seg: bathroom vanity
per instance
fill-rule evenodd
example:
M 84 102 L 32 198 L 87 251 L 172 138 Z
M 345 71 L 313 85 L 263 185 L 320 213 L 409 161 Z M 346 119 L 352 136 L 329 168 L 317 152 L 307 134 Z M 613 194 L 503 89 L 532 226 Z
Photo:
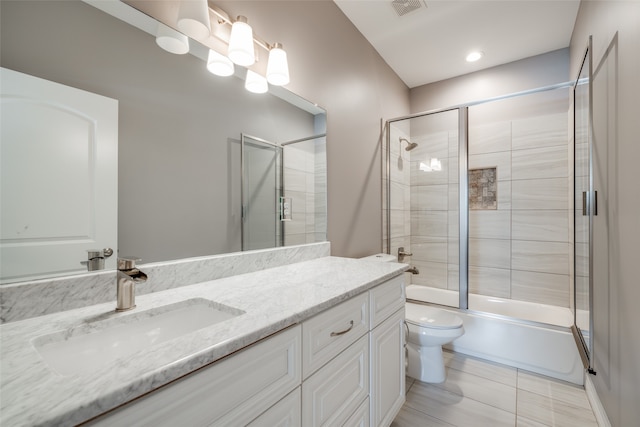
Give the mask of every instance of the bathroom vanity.
M 139 296 L 134 311 L 114 313 L 114 303 L 101 304 L 0 325 L 2 336 L 2 397 L 1 423 L 9 425 L 74 425 L 86 422 L 90 425 L 279 425 L 389 425 L 404 402 L 404 287 L 402 275 L 407 265 L 331 257 L 321 258 Z M 124 350 L 112 357 L 106 347 L 83 360 L 82 353 L 100 346 L 100 340 L 115 340 Z M 146 344 L 142 338 L 153 329 L 156 337 Z M 119 340 L 119 334 L 133 336 L 141 339 Z M 100 337 L 96 345 L 88 336 Z M 182 325 L 182 331 L 169 325 Z

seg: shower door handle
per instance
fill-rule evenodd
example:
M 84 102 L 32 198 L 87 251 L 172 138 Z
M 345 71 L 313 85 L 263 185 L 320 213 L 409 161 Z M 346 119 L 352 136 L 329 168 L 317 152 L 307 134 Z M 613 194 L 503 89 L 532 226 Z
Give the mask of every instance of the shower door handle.
M 582 197 L 582 212 L 583 216 L 587 216 L 588 215 L 587 208 L 588 203 L 587 202 L 587 192 L 583 190 Z M 594 191 L 593 208 L 595 217 L 598 213 L 597 192 L 598 191 Z

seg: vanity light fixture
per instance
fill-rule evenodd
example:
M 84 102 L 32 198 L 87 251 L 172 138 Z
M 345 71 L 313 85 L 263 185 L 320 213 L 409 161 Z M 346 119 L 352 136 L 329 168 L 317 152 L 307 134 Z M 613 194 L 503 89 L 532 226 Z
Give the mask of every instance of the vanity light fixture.
M 189 52 L 189 42 L 187 36 L 159 22 L 156 34 L 156 42 L 160 47 L 168 52 L 175 54 L 184 54 Z
M 288 66 L 287 55 L 280 43 L 275 43 L 269 51 L 269 55 L 267 69 L 267 73 L 266 77 L 268 82 L 276 86 L 280 86 L 288 84 L 290 80 Z
M 466 61 L 469 62 L 475 62 L 482 58 L 484 54 L 482 53 L 484 52 L 476 51 L 472 51 L 474 52 L 470 52 L 466 57 Z
M 185 35 L 196 40 L 203 42 L 210 47 L 207 60 L 207 68 L 211 73 L 221 76 L 228 76 L 235 73 L 234 64 L 247 67 L 247 75 L 245 83 L 245 88 L 255 93 L 263 93 L 268 91 L 268 83 L 277 86 L 283 86 L 290 82 L 287 54 L 280 43 L 269 44 L 255 35 L 245 16 L 239 15 L 234 22 L 227 13 L 206 0 L 179 0 L 178 17 L 176 27 L 182 34 L 168 27 L 162 29 L 173 31 L 176 40 Z M 174 53 L 183 53 L 185 42 L 170 42 L 180 47 L 166 47 L 162 44 L 158 34 L 157 42 L 162 48 Z M 253 65 L 260 59 L 256 52 L 256 46 L 268 52 L 268 60 L 266 64 Z M 231 26 L 231 31 L 221 31 L 221 26 Z M 185 53 L 189 50 L 187 40 Z M 210 16 L 215 17 L 211 21 Z M 221 42 L 223 47 L 219 47 Z
M 234 74 L 235 68 L 233 62 L 227 57 L 215 51 L 210 49 L 208 55 L 207 68 L 212 74 L 220 76 L 229 76 Z
M 245 80 L 245 89 L 253 93 L 257 93 L 259 94 L 268 92 L 268 83 L 266 78 L 255 72 L 251 70 L 247 70 L 247 74 Z
M 209 9 L 207 0 L 181 0 L 180 2 L 178 14 L 177 26 L 180 31 L 190 37 L 196 40 L 205 40 L 211 35 L 211 27 L 209 15 Z
M 238 16 L 236 21 L 232 25 L 231 33 L 229 41 L 228 54 L 229 59 L 236 64 L 243 66 L 252 66 L 255 62 L 255 55 L 253 35 L 253 31 L 247 22 L 247 18 L 243 16 Z

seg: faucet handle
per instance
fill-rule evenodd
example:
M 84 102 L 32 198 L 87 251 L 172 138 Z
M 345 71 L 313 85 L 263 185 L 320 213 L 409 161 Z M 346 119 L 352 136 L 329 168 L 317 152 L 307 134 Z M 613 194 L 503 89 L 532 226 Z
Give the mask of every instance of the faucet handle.
M 136 268 L 136 262 L 142 261 L 141 260 L 141 258 L 135 257 L 118 257 L 118 270 L 130 270 Z

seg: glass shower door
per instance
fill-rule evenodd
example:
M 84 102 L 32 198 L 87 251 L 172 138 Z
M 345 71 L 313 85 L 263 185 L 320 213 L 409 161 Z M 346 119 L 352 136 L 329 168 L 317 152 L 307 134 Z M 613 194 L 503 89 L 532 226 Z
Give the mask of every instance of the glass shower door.
M 590 257 L 590 196 L 591 192 L 590 155 L 590 140 L 589 65 L 589 50 L 587 50 L 574 90 L 574 194 L 575 198 L 574 221 L 574 291 L 575 323 L 581 341 L 585 349 L 590 352 Z
M 276 144 L 259 138 L 243 134 L 241 139 L 242 187 L 242 251 L 269 248 L 282 246 L 283 235 L 281 222 L 279 218 L 280 198 L 282 191 L 282 148 Z
M 389 122 L 386 151 L 388 204 L 387 249 L 389 253 L 398 256 L 398 261 L 410 264 L 413 268 L 407 283 L 422 286 L 431 302 L 455 307 L 459 307 L 459 251 L 459 196 L 458 139 L 459 113 L 457 109 L 452 109 Z

